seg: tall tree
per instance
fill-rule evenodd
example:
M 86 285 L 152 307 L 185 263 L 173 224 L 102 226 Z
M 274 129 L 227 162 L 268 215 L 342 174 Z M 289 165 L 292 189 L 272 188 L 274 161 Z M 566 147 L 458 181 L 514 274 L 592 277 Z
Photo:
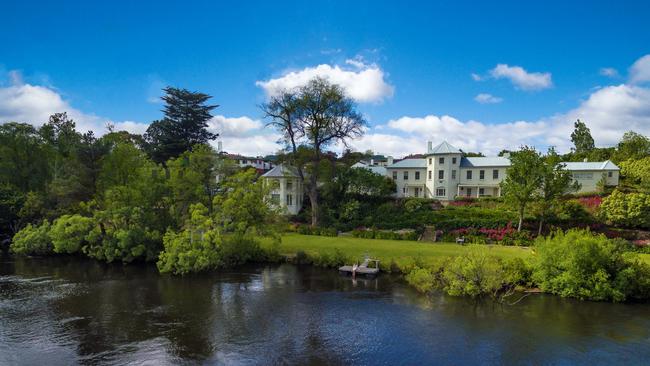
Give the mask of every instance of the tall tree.
M 172 87 L 165 87 L 162 99 L 165 103 L 163 119 L 155 121 L 149 126 L 144 136 L 150 156 L 155 162 L 164 163 L 170 158 L 174 158 L 198 144 L 207 144 L 219 135 L 208 131 L 208 121 L 212 118 L 211 111 L 219 105 L 208 105 L 207 102 L 212 96 L 205 94 Z
M 616 162 L 622 162 L 628 160 L 638 160 L 650 156 L 650 138 L 633 131 L 628 131 L 623 136 L 617 147 L 614 157 Z
M 347 146 L 347 139 L 361 136 L 366 123 L 363 117 L 356 110 L 356 104 L 351 98 L 347 97 L 340 86 L 333 84 L 322 78 L 314 78 L 305 85 L 295 91 L 282 93 L 262 106 L 267 118 L 271 119 L 271 125 L 281 132 L 286 145 L 295 153 L 299 145 L 305 145 L 311 149 L 311 155 L 309 159 L 309 174 L 307 187 L 311 210 L 312 226 L 318 226 L 320 214 L 319 209 L 318 186 L 320 164 L 324 157 L 324 152 L 327 147 L 338 142 Z M 302 167 L 298 166 L 301 178 L 304 182 L 305 177 L 302 171 Z
M 591 151 L 595 147 L 594 140 L 590 132 L 590 130 L 585 123 L 577 119 L 574 125 L 574 130 L 571 135 L 571 140 L 574 144 L 576 153 L 582 153 Z
M 541 186 L 543 178 L 543 156 L 532 147 L 524 146 L 519 151 L 511 153 L 511 164 L 507 171 L 506 179 L 501 184 L 503 195 L 507 201 L 514 205 L 517 210 L 519 219 L 517 231 L 521 231 L 526 208 L 535 198 L 537 193 Z
M 538 230 L 538 235 L 541 235 L 544 223 L 548 214 L 555 206 L 561 196 L 571 191 L 575 191 L 579 189 L 579 183 L 573 180 L 571 172 L 565 169 L 567 164 L 561 164 L 561 158 L 552 146 L 543 159 L 543 163 L 541 167 L 541 184 L 539 192 L 539 214 L 540 218 Z

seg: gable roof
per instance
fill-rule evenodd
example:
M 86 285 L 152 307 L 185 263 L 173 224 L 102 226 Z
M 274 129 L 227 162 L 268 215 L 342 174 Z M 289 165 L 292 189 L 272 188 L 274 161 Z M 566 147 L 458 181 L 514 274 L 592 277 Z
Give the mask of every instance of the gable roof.
M 404 168 L 426 168 L 426 160 L 417 158 L 418 159 L 404 159 L 386 167 L 387 169 Z
M 384 176 L 385 176 L 387 172 L 386 167 L 380 166 L 374 166 L 368 165 L 360 161 L 351 166 L 353 168 L 360 168 L 369 170 L 374 173 Z
M 460 162 L 460 166 L 465 168 L 480 167 L 506 167 L 511 165 L 509 159 L 504 157 L 463 157 Z
M 447 141 L 443 141 L 442 143 L 434 147 L 428 151 L 428 154 L 450 154 L 454 153 L 460 154 L 461 152 L 460 150 L 446 142 Z
M 294 167 L 286 166 L 282 164 L 276 166 L 270 170 L 266 173 L 261 176 L 266 178 L 270 178 L 293 177 L 299 177 L 298 171 Z
M 618 166 L 609 160 L 602 162 L 562 162 L 562 164 L 565 164 L 565 169 L 572 171 L 583 171 L 606 170 L 621 170 Z

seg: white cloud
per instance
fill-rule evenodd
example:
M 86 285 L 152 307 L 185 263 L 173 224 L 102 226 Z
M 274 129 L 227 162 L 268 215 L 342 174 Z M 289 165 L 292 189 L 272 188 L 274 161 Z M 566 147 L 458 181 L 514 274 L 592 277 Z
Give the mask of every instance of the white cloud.
M 608 67 L 604 67 L 599 70 L 599 73 L 600 75 L 612 78 L 618 77 L 619 75 L 618 71 L 614 68 Z
M 650 54 L 642 57 L 637 60 L 630 68 L 629 72 L 629 76 L 630 82 L 636 84 L 650 81 Z
M 219 134 L 223 137 L 242 137 L 251 135 L 257 133 L 261 133 L 265 132 L 263 123 L 259 120 L 252 119 L 246 116 L 236 117 L 226 117 L 222 115 L 216 115 L 208 123 L 210 130 Z
M 494 96 L 490 94 L 486 93 L 480 93 L 473 99 L 477 102 L 481 104 L 494 104 L 502 102 L 503 100 L 502 98 Z
M 476 81 L 482 81 L 484 78 L 478 74 L 474 73 L 471 73 L 470 75 L 473 80 Z
M 346 64 L 353 67 L 350 69 L 336 65 L 323 64 L 313 67 L 308 67 L 298 71 L 287 72 L 280 77 L 264 81 L 257 81 L 256 85 L 264 89 L 267 95 L 274 95 L 283 90 L 288 90 L 305 85 L 307 82 L 315 77 L 322 77 L 333 83 L 340 85 L 350 97 L 360 103 L 375 102 L 380 102 L 387 98 L 392 97 L 395 88 L 385 80 L 385 73 L 377 64 L 366 64 L 361 58 L 354 59 L 346 60 Z
M 465 151 L 480 151 L 488 155 L 495 155 L 502 149 L 516 149 L 523 145 L 532 145 L 541 150 L 553 145 L 563 152 L 567 152 L 572 146 L 570 139 L 574 121 L 578 118 L 586 122 L 598 146 L 614 146 L 626 131 L 632 130 L 650 136 L 650 88 L 622 84 L 602 88 L 595 91 L 574 109 L 534 121 L 517 121 L 492 124 L 473 120 L 463 121 L 448 115 L 439 116 L 431 115 L 420 117 L 406 116 L 389 121 L 386 125 L 372 129 L 362 138 L 353 142 L 353 146 L 360 151 L 370 149 L 376 152 L 402 156 L 414 153 L 421 153 L 426 151 L 426 141 L 440 142 L 444 139 Z
M 498 79 L 506 78 L 514 85 L 518 88 L 525 90 L 540 90 L 550 88 L 552 85 L 551 74 L 547 72 L 543 73 L 537 72 L 529 72 L 519 66 L 510 66 L 506 64 L 498 64 L 494 69 L 490 70 L 490 74 L 493 78 Z

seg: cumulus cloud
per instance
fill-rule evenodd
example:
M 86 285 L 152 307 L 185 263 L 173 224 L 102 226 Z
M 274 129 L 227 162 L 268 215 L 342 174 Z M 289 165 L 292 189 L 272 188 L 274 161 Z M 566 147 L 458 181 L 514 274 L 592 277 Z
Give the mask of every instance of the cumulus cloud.
M 465 151 L 480 151 L 489 155 L 495 155 L 502 149 L 516 149 L 523 145 L 531 145 L 541 149 L 553 146 L 566 153 L 572 146 L 570 139 L 574 121 L 578 118 L 586 122 L 598 146 L 614 146 L 626 131 L 632 130 L 650 136 L 650 88 L 623 84 L 602 88 L 595 91 L 574 109 L 534 121 L 515 121 L 503 123 L 489 123 L 473 120 L 462 121 L 454 117 L 446 115 L 439 116 L 429 115 L 418 117 L 406 116 L 388 121 L 386 125 L 371 130 L 362 138 L 353 142 L 353 146 L 360 151 L 369 149 L 376 152 L 402 156 L 426 151 L 426 140 L 437 142 L 445 140 Z
M 650 55 L 645 55 L 637 60 L 630 68 L 629 72 L 629 76 L 630 82 L 635 84 L 642 83 L 650 81 Z
M 477 102 L 481 104 L 494 104 L 502 102 L 503 100 L 502 98 L 494 96 L 490 94 L 486 93 L 480 93 L 473 99 Z
M 386 75 L 382 69 L 376 64 L 367 64 L 361 58 L 346 60 L 345 66 L 323 64 L 313 67 L 307 67 L 301 70 L 288 72 L 277 78 L 270 79 L 265 81 L 257 81 L 256 85 L 262 88 L 269 95 L 274 95 L 283 90 L 288 90 L 305 85 L 307 82 L 315 77 L 322 77 L 333 83 L 340 85 L 351 98 L 361 103 L 376 102 L 380 102 L 387 98 L 392 97 L 395 88 L 385 80 Z
M 0 87 L 0 123 L 13 122 L 24 122 L 39 126 L 48 121 L 50 115 L 60 112 L 66 112 L 76 123 L 78 130 L 83 131 L 92 131 L 98 135 L 104 134 L 108 123 L 112 124 L 119 130 L 126 130 L 133 133 L 141 133 L 146 130 L 147 125 L 131 121 L 115 121 L 92 114 L 86 113 L 72 107 L 68 101 L 64 100 L 58 92 L 51 88 L 43 86 L 26 84 L 14 74 L 9 74 L 13 84 L 5 87 Z
M 508 79 L 516 87 L 525 90 L 540 90 L 549 88 L 552 86 L 551 73 L 546 72 L 542 73 L 538 72 L 529 72 L 519 66 L 510 66 L 506 64 L 499 64 L 490 71 L 490 76 L 495 79 Z
M 618 71 L 614 68 L 608 67 L 604 67 L 599 70 L 599 73 L 600 75 L 612 78 L 618 77 L 619 75 Z
M 214 132 L 218 133 L 223 137 L 243 137 L 258 133 L 265 132 L 263 123 L 259 120 L 255 120 L 246 116 L 236 117 L 228 117 L 221 115 L 216 115 L 208 123 L 210 129 Z

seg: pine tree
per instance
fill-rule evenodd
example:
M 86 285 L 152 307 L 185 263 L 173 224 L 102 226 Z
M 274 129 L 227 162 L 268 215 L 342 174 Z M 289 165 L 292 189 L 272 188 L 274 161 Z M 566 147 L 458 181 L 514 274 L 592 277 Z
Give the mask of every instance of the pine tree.
M 212 118 L 211 111 L 219 105 L 206 105 L 211 96 L 200 92 L 191 92 L 185 89 L 169 87 L 162 90 L 166 93 L 161 99 L 166 103 L 162 112 L 166 115 L 163 119 L 155 121 L 148 128 L 144 137 L 147 144 L 147 149 L 152 159 L 157 162 L 164 163 L 169 159 L 177 157 L 186 151 L 191 150 L 192 146 L 199 144 L 208 144 L 210 140 L 214 140 L 219 135 L 208 131 L 208 121 Z
M 589 152 L 595 148 L 594 140 L 590 132 L 590 130 L 585 123 L 577 119 L 574 125 L 575 128 L 571 135 L 571 140 L 575 146 L 575 152 L 578 153 Z

